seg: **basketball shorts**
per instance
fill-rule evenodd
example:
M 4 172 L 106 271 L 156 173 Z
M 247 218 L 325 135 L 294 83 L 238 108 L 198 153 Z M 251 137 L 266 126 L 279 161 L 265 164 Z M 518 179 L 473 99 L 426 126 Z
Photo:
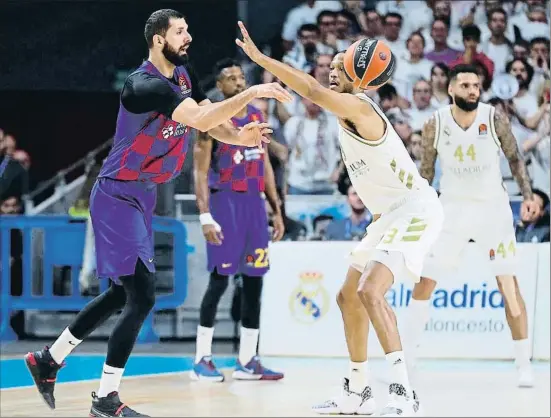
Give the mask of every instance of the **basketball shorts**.
M 436 277 L 456 268 L 461 263 L 465 248 L 472 241 L 477 245 L 483 255 L 489 262 L 495 275 L 515 275 L 517 259 L 516 254 L 516 243 L 513 217 L 509 201 L 505 195 L 504 199 L 488 201 L 475 201 L 451 199 L 441 196 L 441 200 L 446 220 L 441 233 L 438 239 L 428 255 L 423 273 L 425 277 Z
M 413 282 L 418 282 L 423 268 L 423 261 L 440 233 L 444 219 L 442 208 L 435 191 L 431 188 L 426 190 L 411 194 L 398 202 L 366 229 L 366 235 L 350 255 L 351 266 L 362 273 L 370 261 L 376 261 L 382 263 L 390 269 L 395 278 L 404 276 L 410 278 Z
M 216 268 L 219 274 L 226 275 L 244 274 L 250 276 L 261 277 L 269 271 L 268 245 L 270 240 L 265 202 L 260 193 L 243 193 L 227 191 L 220 191 L 210 194 L 210 212 L 216 222 L 221 226 L 223 236 L 222 245 L 214 245 L 207 242 L 207 248 L 208 270 L 212 272 Z
M 151 272 L 155 272 L 154 259 L 154 247 L 152 225 L 153 214 L 156 203 L 156 185 L 131 181 L 119 181 L 106 178 L 98 178 L 92 190 L 90 200 L 90 211 L 94 234 L 97 265 L 97 275 L 101 278 L 111 278 L 115 283 L 119 283 L 118 277 L 134 274 L 138 257 Z

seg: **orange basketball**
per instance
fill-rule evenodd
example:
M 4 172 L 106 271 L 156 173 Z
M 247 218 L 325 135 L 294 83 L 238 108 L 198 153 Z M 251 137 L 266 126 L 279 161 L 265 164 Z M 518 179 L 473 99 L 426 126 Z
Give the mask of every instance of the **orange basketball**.
M 356 88 L 360 88 L 366 90 L 376 89 L 386 83 L 392 76 L 396 67 L 396 60 L 388 46 L 381 41 L 375 39 L 365 38 L 355 42 L 346 51 L 344 57 L 344 65 L 345 73 L 352 82 Z

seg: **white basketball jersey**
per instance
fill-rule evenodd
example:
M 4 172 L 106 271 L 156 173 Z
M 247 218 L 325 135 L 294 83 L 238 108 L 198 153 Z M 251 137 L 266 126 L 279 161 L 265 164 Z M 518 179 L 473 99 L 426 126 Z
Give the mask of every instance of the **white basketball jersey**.
M 370 103 L 386 124 L 386 130 L 382 138 L 376 141 L 368 141 L 345 128 L 339 122 L 339 138 L 343 160 L 348 172 L 352 184 L 365 205 L 374 214 L 387 213 L 392 205 L 409 194 L 421 190 L 432 190 L 427 181 L 421 177 L 402 141 L 384 114 L 375 103 L 364 94 L 357 94 L 359 98 Z
M 442 171 L 442 177 L 440 181 L 440 191 L 442 196 L 463 198 L 479 200 L 486 200 L 496 197 L 503 197 L 506 191 L 503 185 L 500 167 L 500 158 L 501 146 L 494 129 L 494 119 L 495 107 L 484 103 L 479 103 L 476 118 L 470 127 L 466 131 L 456 123 L 451 112 L 451 105 L 446 106 L 435 112 L 436 126 L 436 132 L 434 146 L 439 155 Z

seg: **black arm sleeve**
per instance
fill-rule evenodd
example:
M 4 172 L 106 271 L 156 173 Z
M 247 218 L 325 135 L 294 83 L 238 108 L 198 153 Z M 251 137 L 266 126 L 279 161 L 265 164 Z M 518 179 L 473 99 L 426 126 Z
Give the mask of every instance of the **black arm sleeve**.
M 192 94 L 191 96 L 198 104 L 207 98 L 207 97 L 204 91 L 201 87 L 197 76 L 195 71 L 191 65 L 185 67 L 188 71 L 188 72 L 192 86 Z
M 155 76 L 142 72 L 138 72 L 129 76 L 126 81 L 121 94 L 121 103 L 129 112 L 138 114 L 156 111 L 171 119 L 174 111 L 179 104 L 184 100 L 184 96 L 173 90 L 168 83 Z

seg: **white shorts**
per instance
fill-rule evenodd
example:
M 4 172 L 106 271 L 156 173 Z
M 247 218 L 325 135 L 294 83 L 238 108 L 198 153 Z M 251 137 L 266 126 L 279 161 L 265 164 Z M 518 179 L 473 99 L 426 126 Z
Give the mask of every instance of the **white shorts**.
M 437 277 L 457 267 L 461 261 L 463 251 L 470 241 L 474 241 L 481 251 L 484 257 L 490 262 L 495 275 L 515 275 L 517 259 L 516 254 L 516 243 L 512 212 L 508 198 L 484 202 L 479 201 L 457 200 L 441 197 L 441 201 L 445 216 L 445 222 L 440 235 L 425 262 L 424 277 Z
M 377 261 L 388 267 L 396 278 L 403 275 L 409 277 L 415 282 L 419 281 L 423 266 L 423 261 L 440 233 L 443 223 L 443 210 L 435 191 L 431 189 L 407 197 L 393 206 L 390 211 L 384 214 L 367 228 L 366 235 L 350 255 L 351 266 L 362 273 L 370 261 Z

